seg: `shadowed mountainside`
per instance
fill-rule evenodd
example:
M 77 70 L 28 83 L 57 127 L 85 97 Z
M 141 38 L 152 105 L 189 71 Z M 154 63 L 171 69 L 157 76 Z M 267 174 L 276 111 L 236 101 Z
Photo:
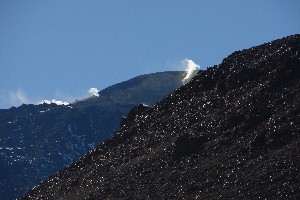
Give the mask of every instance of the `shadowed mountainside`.
M 29 105 L 23 105 L 17 108 L 5 109 L 0 110 L 0 199 L 10 200 L 24 194 L 30 189 L 39 183 L 79 158 L 89 151 L 96 145 L 108 138 L 117 130 L 123 116 L 127 114 L 129 110 L 140 103 L 153 104 L 182 85 L 183 72 L 162 72 L 139 76 L 124 82 L 109 87 L 100 92 L 100 97 L 91 97 L 67 106 L 59 106 L 55 104 Z
M 189 84 L 183 86 L 152 107 L 140 105 L 132 110 L 115 136 L 95 148 L 77 161 L 31 191 L 23 199 L 184 199 L 215 199 L 220 198 L 251 199 L 255 198 L 296 199 L 300 196 L 299 170 L 300 128 L 300 35 L 295 35 L 241 51 L 234 52 L 219 65 L 204 71 L 200 71 Z

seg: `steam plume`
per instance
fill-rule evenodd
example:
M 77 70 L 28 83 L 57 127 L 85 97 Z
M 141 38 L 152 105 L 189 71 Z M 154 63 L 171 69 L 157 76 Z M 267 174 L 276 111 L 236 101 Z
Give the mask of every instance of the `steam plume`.
M 10 99 L 10 103 L 14 105 L 19 104 L 25 103 L 25 104 L 29 102 L 28 98 L 26 94 L 22 89 L 18 89 L 17 91 L 12 91 L 9 93 Z
M 96 88 L 91 88 L 87 91 L 94 96 L 99 97 L 99 90 Z
M 183 84 L 185 84 L 189 82 L 197 73 L 200 67 L 200 66 L 196 64 L 193 60 L 188 59 L 184 59 L 182 62 L 183 66 L 185 67 L 186 75 L 182 80 Z

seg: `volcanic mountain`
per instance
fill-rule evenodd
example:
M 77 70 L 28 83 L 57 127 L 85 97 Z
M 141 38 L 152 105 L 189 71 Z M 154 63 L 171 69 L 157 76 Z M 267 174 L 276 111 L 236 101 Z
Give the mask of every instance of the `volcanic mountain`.
M 139 76 L 124 82 L 109 87 L 101 91 L 99 97 L 92 97 L 82 100 L 76 102 L 67 106 L 52 104 L 30 105 L 23 105 L 17 108 L 4 109 L 0 110 L 0 199 L 13 199 L 28 192 L 31 188 L 79 158 L 105 139 L 109 138 L 119 127 L 122 117 L 127 114 L 130 109 L 139 104 L 143 103 L 151 105 L 160 100 L 182 85 L 182 80 L 184 76 L 184 72 L 163 72 Z
M 187 84 L 183 86 L 153 106 L 146 106 L 140 105 L 131 110 L 127 118 L 123 120 L 121 127 L 115 135 L 66 168 L 38 186 L 21 199 L 220 199 L 260 199 L 299 199 L 300 195 L 300 87 L 300 35 L 294 35 L 248 49 L 235 52 L 229 56 L 220 64 L 205 71 L 201 71 Z

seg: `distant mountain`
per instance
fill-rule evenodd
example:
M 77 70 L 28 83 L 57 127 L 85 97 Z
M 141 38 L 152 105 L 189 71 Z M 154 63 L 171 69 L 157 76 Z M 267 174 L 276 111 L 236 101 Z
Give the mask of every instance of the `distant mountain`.
M 294 35 L 245 50 L 234 52 L 219 65 L 198 73 L 191 82 L 183 86 L 153 106 L 146 106 L 140 105 L 129 112 L 127 118 L 123 120 L 121 129 L 110 139 L 95 148 L 90 152 L 28 193 L 23 199 L 300 199 L 300 161 L 300 35 Z
M 144 103 L 150 105 L 158 101 L 182 85 L 183 72 L 162 72 L 151 74 L 143 75 L 109 87 L 100 92 L 100 97 L 91 97 L 84 100 L 80 100 L 67 106 L 59 106 L 55 104 L 27 105 L 23 105 L 17 108 L 4 109 L 0 110 L 0 199 L 9 200 L 25 194 L 28 190 L 82 156 L 102 141 L 110 137 L 118 129 L 122 116 L 126 115 L 130 109 L 139 104 Z

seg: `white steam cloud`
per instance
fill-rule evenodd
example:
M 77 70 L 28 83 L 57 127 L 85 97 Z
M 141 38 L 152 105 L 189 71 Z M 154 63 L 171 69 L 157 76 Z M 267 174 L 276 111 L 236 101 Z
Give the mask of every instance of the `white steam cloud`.
M 197 73 L 200 68 L 200 66 L 196 64 L 193 60 L 187 59 L 185 59 L 182 61 L 182 65 L 185 67 L 186 75 L 182 80 L 182 83 L 185 84 L 189 82 Z
M 54 103 L 52 104 L 63 105 L 70 105 L 68 104 L 70 103 L 61 101 L 53 99 L 51 101 L 49 100 L 43 100 L 38 103 L 39 104 L 43 104 L 44 103 L 49 104 Z
M 91 88 L 87 91 L 94 96 L 99 97 L 99 90 L 96 88 Z

